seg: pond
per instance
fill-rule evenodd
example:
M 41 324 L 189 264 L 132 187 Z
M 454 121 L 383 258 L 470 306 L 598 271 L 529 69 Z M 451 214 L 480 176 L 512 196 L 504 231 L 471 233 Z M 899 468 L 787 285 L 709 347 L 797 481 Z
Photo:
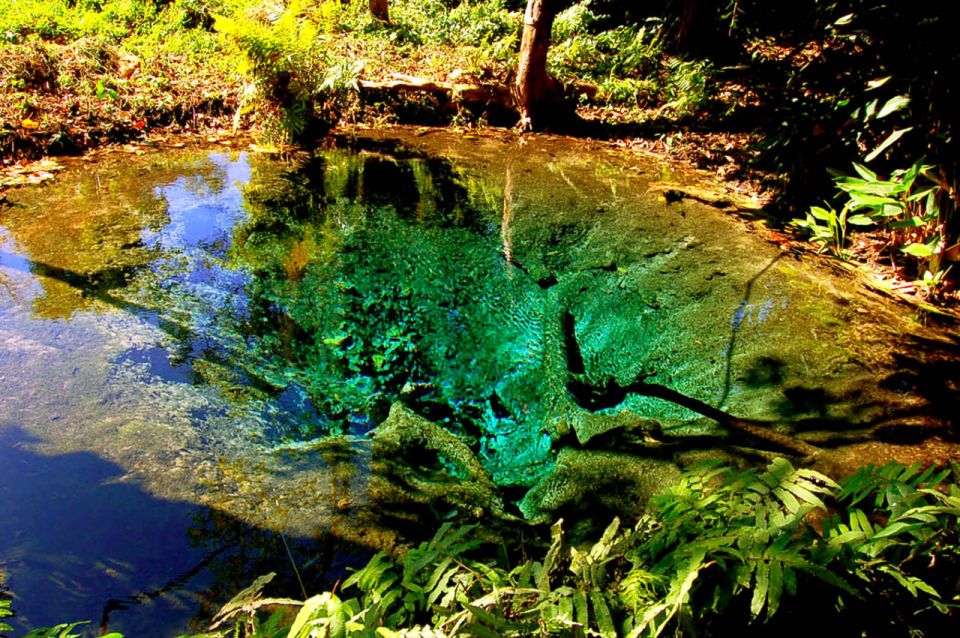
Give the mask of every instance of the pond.
M 0 559 L 21 628 L 78 619 L 131 635 L 178 635 L 259 574 L 273 570 L 297 594 L 297 571 L 309 587 L 327 586 L 372 553 L 430 532 L 438 519 L 595 520 L 639 512 L 643 499 L 700 458 L 719 455 L 736 462 L 778 451 L 777 437 L 830 451 L 830 463 L 954 455 L 959 347 L 952 333 L 927 331 L 907 311 L 760 239 L 737 216 L 657 188 L 670 169 L 557 138 L 498 139 L 400 130 L 341 140 L 329 149 L 282 158 L 221 149 L 171 149 L 77 161 L 52 185 L 12 193 L 0 220 Z M 710 409 L 745 419 L 771 436 L 726 431 Z

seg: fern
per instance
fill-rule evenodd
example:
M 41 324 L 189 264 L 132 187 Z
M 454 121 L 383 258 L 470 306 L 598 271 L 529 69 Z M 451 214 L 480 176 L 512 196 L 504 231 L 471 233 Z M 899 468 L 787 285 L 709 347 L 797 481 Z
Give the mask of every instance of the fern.
M 873 504 L 875 508 L 894 508 L 906 496 L 921 488 L 934 489 L 950 476 L 951 470 L 947 469 L 939 471 L 932 464 L 923 471 L 921 464 L 915 463 L 909 466 L 891 462 L 880 468 L 869 465 L 861 469 L 845 481 L 842 488 L 837 495 L 839 502 L 854 506 L 873 495 Z
M 283 142 L 291 141 L 312 132 L 311 125 L 330 127 L 349 106 L 358 88 L 357 78 L 363 63 L 332 59 L 332 55 L 323 44 L 322 33 L 330 31 L 339 9 L 327 8 L 335 3 L 323 3 L 319 9 L 306 0 L 293 0 L 272 20 L 237 17 L 216 16 L 213 28 L 227 36 L 243 53 L 245 65 L 241 70 L 250 77 L 250 83 L 243 89 L 240 108 L 235 119 L 236 126 L 242 113 L 258 108 L 267 119 L 266 129 L 276 128 L 273 132 Z M 250 97 L 250 87 L 254 88 L 255 100 Z
M 0 619 L 12 616 L 13 614 L 10 608 L 11 602 L 10 600 L 0 600 Z M 0 621 L 0 631 L 12 631 L 13 629 L 11 626 L 4 622 Z
M 832 559 L 830 554 L 814 555 L 810 550 L 815 544 L 813 532 L 804 523 L 805 516 L 815 509 L 826 510 L 825 502 L 839 486 L 826 476 L 811 470 L 795 468 L 785 459 L 776 459 L 762 472 L 750 471 L 738 473 L 713 465 L 691 473 L 663 495 L 654 500 L 651 515 L 660 526 L 633 556 L 634 568 L 644 571 L 651 565 L 653 574 L 670 582 L 664 598 L 645 612 L 635 627 L 636 635 L 658 635 L 674 620 L 680 623 L 691 596 L 713 600 L 718 609 L 727 606 L 744 592 L 750 592 L 749 610 L 756 619 L 765 611 L 768 619 L 779 609 L 783 595 L 795 593 L 798 571 L 847 592 L 854 592 L 849 584 L 817 561 Z
M 585 547 L 566 544 L 561 520 L 554 524 L 540 561 L 526 560 L 512 569 L 470 557 L 482 549 L 475 527 L 442 526 L 434 538 L 409 551 L 401 560 L 380 552 L 344 582 L 344 592 L 359 591 L 357 598 L 343 598 L 328 592 L 304 601 L 288 632 L 276 614 L 261 623 L 255 618 L 265 603 L 262 579 L 229 604 L 220 615 L 235 622 L 234 633 L 255 638 L 323 636 L 368 638 L 559 635 L 656 637 L 670 632 L 680 635 L 708 632 L 740 609 L 754 622 L 767 622 L 788 605 L 796 607 L 826 591 L 847 608 L 880 596 L 898 601 L 894 608 L 921 614 L 952 613 L 952 603 L 941 596 L 941 586 L 918 566 L 944 560 L 948 584 L 959 562 L 960 488 L 941 472 L 894 466 L 869 469 L 838 484 L 820 474 L 778 459 L 762 470 L 735 471 L 715 464 L 696 469 L 651 502 L 648 513 L 630 528 L 615 519 L 596 542 Z M 810 523 L 809 513 L 839 508 L 819 530 Z

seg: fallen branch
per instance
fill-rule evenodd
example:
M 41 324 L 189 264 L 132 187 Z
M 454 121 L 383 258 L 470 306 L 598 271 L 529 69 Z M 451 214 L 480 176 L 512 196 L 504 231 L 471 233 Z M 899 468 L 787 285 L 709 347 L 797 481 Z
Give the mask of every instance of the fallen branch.
M 572 380 L 566 385 L 578 404 L 592 411 L 597 409 L 614 407 L 621 404 L 630 394 L 659 398 L 709 418 L 728 430 L 739 433 L 802 457 L 811 457 L 820 453 L 822 449 L 793 437 L 770 429 L 770 423 L 740 418 L 723 411 L 695 398 L 662 385 L 649 383 L 642 380 L 623 386 L 610 383 L 605 386 L 593 386 L 578 380 Z
M 392 74 L 390 80 L 377 81 L 359 80 L 358 85 L 362 91 L 384 91 L 402 93 L 428 93 L 445 97 L 452 102 L 463 106 L 484 108 L 492 106 L 519 113 L 514 90 L 509 84 L 501 83 L 480 84 L 457 82 L 445 82 L 401 74 Z M 559 104 L 568 97 L 584 95 L 590 100 L 597 94 L 598 86 L 578 81 L 564 86 L 558 81 L 554 83 L 557 88 L 551 99 Z
M 662 399 L 683 407 L 715 421 L 726 429 L 744 434 L 752 438 L 765 442 L 803 457 L 817 456 L 823 450 L 797 438 L 770 429 L 767 424 L 756 422 L 731 415 L 704 402 L 664 386 L 639 381 L 624 388 L 629 392 Z
M 363 80 L 359 81 L 359 85 L 362 90 L 374 90 L 413 93 L 419 92 L 443 95 L 454 102 L 465 106 L 479 106 L 483 107 L 496 106 L 510 110 L 515 110 L 514 101 L 509 87 L 502 84 L 477 84 L 444 82 L 404 75 L 394 74 L 392 80 L 382 81 L 371 81 Z
M 736 417 L 695 398 L 662 385 L 650 383 L 641 378 L 627 385 L 621 385 L 609 378 L 605 385 L 594 385 L 585 381 L 583 359 L 575 332 L 575 319 L 569 311 L 563 311 L 558 318 L 559 328 L 563 337 L 563 345 L 569 377 L 566 385 L 576 404 L 592 413 L 621 405 L 628 395 L 634 394 L 662 399 L 713 420 L 728 430 L 740 433 L 802 457 L 812 457 L 820 454 L 821 449 L 794 437 L 769 429 L 772 424 Z

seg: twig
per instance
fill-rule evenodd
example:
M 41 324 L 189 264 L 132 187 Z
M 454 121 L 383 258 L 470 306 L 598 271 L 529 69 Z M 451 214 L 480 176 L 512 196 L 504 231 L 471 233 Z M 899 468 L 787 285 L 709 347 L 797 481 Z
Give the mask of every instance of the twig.
M 299 584 L 305 601 L 308 597 L 308 596 L 298 568 L 294 559 L 291 551 L 283 533 L 279 532 L 280 537 L 290 561 Z

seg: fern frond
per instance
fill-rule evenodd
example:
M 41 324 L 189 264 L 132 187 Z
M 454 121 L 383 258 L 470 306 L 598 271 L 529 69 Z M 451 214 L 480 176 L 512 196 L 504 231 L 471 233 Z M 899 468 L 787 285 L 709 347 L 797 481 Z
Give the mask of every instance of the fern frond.
M 843 481 L 841 488 L 837 495 L 838 500 L 853 506 L 873 495 L 875 508 L 888 508 L 896 506 L 901 499 L 920 488 L 933 489 L 942 484 L 951 474 L 951 469 L 938 470 L 934 465 L 928 465 L 925 470 L 919 462 L 908 466 L 899 463 L 891 462 L 879 468 L 872 465 L 868 465 Z

